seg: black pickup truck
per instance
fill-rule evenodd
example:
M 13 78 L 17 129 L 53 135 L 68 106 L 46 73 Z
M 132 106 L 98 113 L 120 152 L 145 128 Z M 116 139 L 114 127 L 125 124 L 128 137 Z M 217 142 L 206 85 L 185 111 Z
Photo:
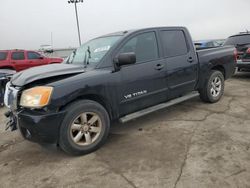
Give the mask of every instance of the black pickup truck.
M 71 154 L 87 154 L 97 149 L 106 141 L 111 123 L 117 120 L 124 122 L 183 101 L 199 95 L 203 101 L 213 103 L 220 99 L 224 91 L 224 80 L 228 79 L 234 72 L 235 66 L 234 47 L 222 47 L 197 51 L 195 49 L 190 35 L 187 29 L 183 27 L 159 27 L 119 32 L 95 38 L 84 44 L 78 49 L 62 64 L 55 64 L 34 68 L 15 74 L 12 79 L 7 85 L 5 96 L 5 104 L 10 110 L 6 115 L 10 119 L 7 125 L 13 130 L 17 128 L 26 139 L 40 143 L 44 142 L 57 144 L 65 151 Z

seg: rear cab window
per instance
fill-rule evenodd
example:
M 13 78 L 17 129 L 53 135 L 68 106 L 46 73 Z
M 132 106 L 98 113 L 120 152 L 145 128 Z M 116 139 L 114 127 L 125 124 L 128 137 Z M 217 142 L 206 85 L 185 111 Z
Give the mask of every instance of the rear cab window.
M 6 60 L 7 58 L 7 54 L 9 53 L 5 52 L 0 52 L 0 60 Z
M 161 38 L 163 43 L 164 57 L 172 57 L 184 55 L 188 53 L 188 48 L 185 35 L 183 31 L 181 30 L 164 30 L 160 31 Z
M 24 52 L 12 52 L 11 57 L 12 60 L 24 60 L 25 58 Z

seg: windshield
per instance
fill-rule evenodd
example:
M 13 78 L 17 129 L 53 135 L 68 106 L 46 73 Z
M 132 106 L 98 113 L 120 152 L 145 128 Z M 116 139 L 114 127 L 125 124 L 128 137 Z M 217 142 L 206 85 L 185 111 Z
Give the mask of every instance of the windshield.
M 109 50 L 118 40 L 121 36 L 109 36 L 107 37 L 103 37 L 94 39 L 84 44 L 80 47 L 67 58 L 67 63 L 72 64 L 90 65 L 94 65 L 98 64 L 105 55 Z
M 239 45 L 250 44 L 250 34 L 248 35 L 241 35 L 229 37 L 226 41 L 224 45 Z

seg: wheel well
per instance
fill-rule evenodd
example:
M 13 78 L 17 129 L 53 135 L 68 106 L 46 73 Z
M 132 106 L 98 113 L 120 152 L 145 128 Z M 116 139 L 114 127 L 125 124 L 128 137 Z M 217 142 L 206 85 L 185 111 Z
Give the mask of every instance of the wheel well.
M 111 108 L 110 104 L 106 103 L 104 98 L 98 95 L 92 94 L 90 94 L 88 95 L 81 96 L 72 101 L 71 101 L 60 108 L 60 110 L 63 109 L 70 104 L 76 101 L 81 100 L 90 100 L 94 101 L 98 103 L 104 107 L 108 113 L 110 117 L 111 120 L 112 118 L 113 117 Z
M 222 73 L 225 79 L 226 75 L 225 74 L 225 68 L 223 66 L 219 65 L 216 66 L 211 68 L 213 69 L 211 70 L 217 70 L 221 72 L 222 72 Z

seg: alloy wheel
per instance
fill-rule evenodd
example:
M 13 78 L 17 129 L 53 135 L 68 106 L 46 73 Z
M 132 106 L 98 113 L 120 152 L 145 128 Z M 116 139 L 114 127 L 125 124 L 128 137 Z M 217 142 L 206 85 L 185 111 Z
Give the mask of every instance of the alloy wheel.
M 97 140 L 100 135 L 102 128 L 102 123 L 100 117 L 96 113 L 90 112 L 85 112 L 81 114 L 72 122 L 70 129 L 71 140 L 72 139 L 74 143 L 80 146 L 85 146 L 89 145 L 93 143 Z
M 214 97 L 218 97 L 220 94 L 222 87 L 222 81 L 220 77 L 217 76 L 212 80 L 211 87 L 210 91 L 212 96 Z

